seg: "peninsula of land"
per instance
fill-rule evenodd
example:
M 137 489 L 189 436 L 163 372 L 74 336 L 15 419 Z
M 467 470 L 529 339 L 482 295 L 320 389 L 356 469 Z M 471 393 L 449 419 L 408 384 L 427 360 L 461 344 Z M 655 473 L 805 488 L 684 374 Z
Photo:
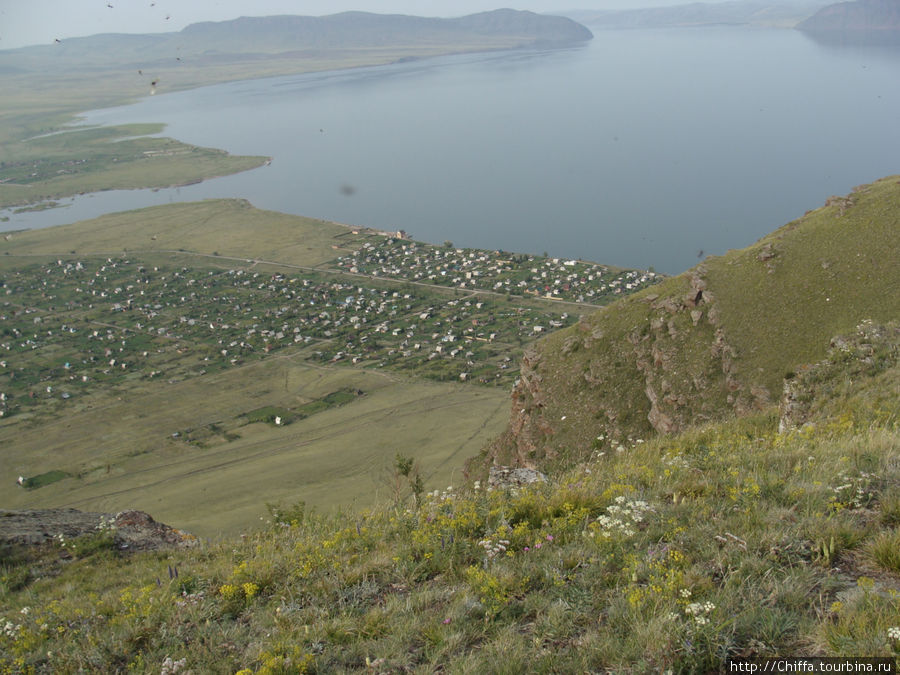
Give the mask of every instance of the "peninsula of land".
M 577 44 L 593 37 L 587 28 L 569 19 L 512 10 L 499 10 L 452 19 L 443 19 L 350 12 L 324 17 L 287 16 L 248 18 L 190 25 L 178 33 L 143 35 L 104 34 L 0 52 L 0 97 L 5 102 L 0 117 L 0 207 L 23 206 L 51 207 L 56 199 L 100 190 L 174 187 L 265 165 L 268 157 L 234 156 L 219 150 L 198 147 L 167 138 L 149 137 L 162 131 L 163 125 L 129 125 L 107 128 L 71 129 L 72 120 L 81 111 L 120 105 L 147 96 L 229 81 L 387 64 L 448 54 Z

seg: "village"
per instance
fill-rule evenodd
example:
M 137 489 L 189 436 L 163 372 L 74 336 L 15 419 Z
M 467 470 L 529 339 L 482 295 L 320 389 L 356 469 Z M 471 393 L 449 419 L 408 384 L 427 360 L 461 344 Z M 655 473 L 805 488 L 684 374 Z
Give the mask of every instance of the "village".
M 489 291 L 600 305 L 656 282 L 657 276 L 654 271 L 619 270 L 591 262 L 503 252 L 454 248 L 450 241 L 441 247 L 421 243 L 398 237 L 386 237 L 367 242 L 358 250 L 337 260 L 338 267 L 351 273 L 408 280 L 412 282 L 455 287 L 460 289 Z
M 316 364 L 386 369 L 428 378 L 509 387 L 518 374 L 518 364 L 524 345 L 546 333 L 574 323 L 583 310 L 573 303 L 586 297 L 599 302 L 641 289 L 659 278 L 651 272 L 613 271 L 603 266 L 582 262 L 428 245 L 392 237 L 369 237 L 357 252 L 339 258 L 319 271 L 278 269 L 277 265 L 199 259 L 186 252 L 152 263 L 137 258 L 73 256 L 6 270 L 0 288 L 0 417 L 55 410 L 97 390 L 123 387 L 136 378 L 175 382 L 243 364 L 273 354 L 289 355 Z

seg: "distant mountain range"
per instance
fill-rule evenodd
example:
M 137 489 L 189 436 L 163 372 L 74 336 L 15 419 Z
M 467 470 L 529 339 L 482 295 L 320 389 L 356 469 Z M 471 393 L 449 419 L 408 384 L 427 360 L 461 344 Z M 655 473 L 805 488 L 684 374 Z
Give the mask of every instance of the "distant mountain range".
M 846 31 L 876 33 L 900 32 L 900 3 L 896 0 L 857 0 L 853 2 L 843 2 L 827 6 L 796 26 L 800 30 L 811 33 L 830 32 L 842 32 Z
M 829 3 L 825 0 L 735 0 L 730 2 L 711 3 L 701 2 L 672 6 L 610 11 L 574 11 L 566 14 L 577 20 L 595 26 L 609 28 L 635 28 L 686 27 L 720 25 L 744 25 L 791 28 Z
M 179 32 L 159 34 L 105 34 L 62 40 L 50 45 L 29 47 L 0 52 L 0 73 L 24 72 L 53 68 L 147 67 L 176 61 L 215 62 L 289 54 L 307 55 L 318 50 L 349 50 L 403 47 L 444 47 L 458 43 L 467 47 L 501 48 L 568 44 L 591 40 L 592 33 L 570 18 L 540 15 L 530 12 L 504 9 L 449 19 L 348 12 L 322 17 L 293 16 L 244 17 L 229 21 L 191 24 Z

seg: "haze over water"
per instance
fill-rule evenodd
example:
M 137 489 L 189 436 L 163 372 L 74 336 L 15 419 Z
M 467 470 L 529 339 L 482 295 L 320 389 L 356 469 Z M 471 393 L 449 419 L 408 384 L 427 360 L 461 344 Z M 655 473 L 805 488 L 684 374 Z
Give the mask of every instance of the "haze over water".
M 383 67 L 241 82 L 152 97 L 133 105 L 86 114 L 87 123 L 166 122 L 166 136 L 235 153 L 273 156 L 270 167 L 173 190 L 114 192 L 78 198 L 70 207 L 12 217 L 3 229 L 49 225 L 147 205 L 215 197 L 243 197 L 259 207 L 371 227 L 407 230 L 413 237 L 432 242 L 584 258 L 615 265 L 678 273 L 698 262 L 698 257 L 744 246 L 855 185 L 900 171 L 900 51 L 887 49 L 826 47 L 793 30 L 707 29 L 596 31 L 593 42 L 574 49 L 457 56 Z

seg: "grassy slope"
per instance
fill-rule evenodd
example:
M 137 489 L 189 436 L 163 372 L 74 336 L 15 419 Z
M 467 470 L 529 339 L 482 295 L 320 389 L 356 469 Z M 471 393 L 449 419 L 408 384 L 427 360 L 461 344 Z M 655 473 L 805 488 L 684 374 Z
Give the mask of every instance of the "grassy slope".
M 139 555 L 126 559 L 105 552 L 62 563 L 52 547 L 24 565 L 9 558 L 3 570 L 0 597 L 11 625 L 0 637 L 0 659 L 12 669 L 34 667 L 40 671 L 160 669 L 167 657 L 195 671 L 256 673 L 361 671 L 392 672 L 721 672 L 726 658 L 775 655 L 900 657 L 900 475 L 897 396 L 882 396 L 900 384 L 895 345 L 893 362 L 860 377 L 833 402 L 831 413 L 801 432 L 777 433 L 775 415 L 765 414 L 698 428 L 596 457 L 554 477 L 549 485 L 515 494 L 472 488 L 428 495 L 417 510 L 410 499 L 370 511 L 325 518 L 283 511 L 269 529 L 202 551 Z M 873 414 L 872 395 L 880 397 L 882 410 Z M 177 563 L 178 578 L 166 574 Z
M 884 321 L 900 316 L 900 220 L 900 177 L 893 176 L 868 186 L 861 186 L 857 191 L 774 232 L 749 249 L 725 257 L 722 265 L 710 266 L 709 283 L 719 300 L 722 325 L 732 346 L 736 349 L 741 379 L 758 381 L 777 397 L 785 371 L 797 365 L 821 359 L 829 337 L 848 330 L 864 317 Z M 757 259 L 762 249 L 771 245 L 776 255 L 771 261 L 772 272 Z
M 799 365 L 823 358 L 830 336 L 850 330 L 862 319 L 891 320 L 900 314 L 900 185 L 896 176 L 865 187 L 786 226 L 747 249 L 709 259 L 695 269 L 628 298 L 540 342 L 531 365 L 526 361 L 521 384 L 515 391 L 509 428 L 490 453 L 499 461 L 551 463 L 573 461 L 664 429 L 675 430 L 700 421 L 759 410 L 780 398 L 782 376 Z M 692 302 L 701 286 L 705 294 L 696 307 Z M 690 312 L 701 312 L 696 322 Z
M 344 226 L 320 220 L 256 209 L 244 200 L 206 200 L 201 202 L 167 205 L 107 215 L 96 219 L 53 228 L 51 235 L 45 230 L 31 230 L 11 235 L 4 248 L 12 255 L 59 255 L 75 250 L 78 254 L 171 251 L 181 249 L 224 256 L 272 260 L 288 264 L 313 266 L 336 257 L 334 247 L 355 246 L 356 237 Z
M 22 424 L 1 429 L 0 437 L 6 446 L 5 461 L 11 472 L 37 474 L 58 468 L 74 476 L 41 490 L 27 491 L 3 484 L 0 497 L 7 508 L 73 507 L 88 511 L 114 512 L 136 507 L 202 536 L 238 533 L 264 514 L 263 503 L 301 500 L 327 510 L 339 507 L 370 505 L 387 492 L 384 479 L 397 451 L 416 457 L 430 486 L 459 480 L 461 463 L 503 427 L 506 394 L 498 390 L 425 382 L 343 368 L 313 368 L 286 358 L 273 358 L 234 370 L 171 384 L 162 381 L 138 382 L 124 396 L 92 397 L 79 411 L 40 425 Z M 362 389 L 366 394 L 355 401 L 282 427 L 260 423 L 243 426 L 238 417 L 262 405 L 295 406 L 346 387 Z M 171 434 L 208 428 L 213 423 L 240 436 L 228 442 L 217 433 L 204 438 L 202 447 Z

